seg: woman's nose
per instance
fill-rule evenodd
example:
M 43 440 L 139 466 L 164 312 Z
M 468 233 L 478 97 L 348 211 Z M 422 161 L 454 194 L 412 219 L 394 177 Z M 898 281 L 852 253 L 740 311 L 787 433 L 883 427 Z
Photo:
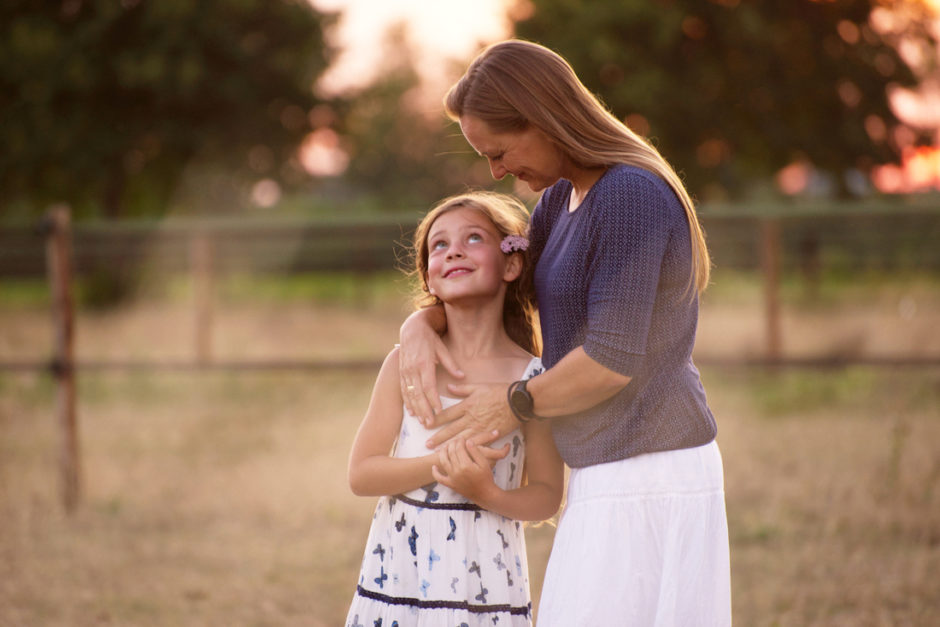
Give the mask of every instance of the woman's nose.
M 491 170 L 491 174 L 493 178 L 497 180 L 501 180 L 507 173 L 506 168 L 502 165 L 492 160 L 489 160 L 489 165 Z

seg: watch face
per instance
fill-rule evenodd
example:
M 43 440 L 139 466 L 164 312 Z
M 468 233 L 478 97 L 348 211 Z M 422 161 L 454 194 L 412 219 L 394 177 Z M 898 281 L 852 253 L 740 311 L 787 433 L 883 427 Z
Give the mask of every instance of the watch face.
M 512 405 L 520 414 L 527 415 L 531 413 L 533 408 L 533 401 L 531 396 L 523 386 L 518 386 L 513 392 L 511 398 Z

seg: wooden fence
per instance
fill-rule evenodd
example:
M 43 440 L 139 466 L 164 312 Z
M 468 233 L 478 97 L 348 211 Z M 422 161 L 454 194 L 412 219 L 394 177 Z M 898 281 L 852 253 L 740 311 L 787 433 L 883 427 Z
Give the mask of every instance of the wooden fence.
M 210 342 L 216 277 L 221 273 L 239 271 L 287 273 L 313 271 L 366 272 L 389 269 L 397 263 L 411 237 L 417 215 L 360 220 L 258 222 L 204 221 L 133 222 L 120 224 L 72 224 L 67 209 L 52 210 L 40 224 L 0 228 L 0 278 L 49 276 L 56 348 L 49 362 L 0 363 L 0 369 L 47 369 L 57 381 L 57 409 L 60 432 L 59 459 L 62 500 L 67 511 L 72 511 L 80 499 L 81 482 L 75 398 L 75 370 L 183 368 L 190 369 L 293 369 L 378 368 L 374 361 L 220 362 L 213 359 Z M 764 280 L 765 349 L 762 357 L 733 363 L 748 365 L 814 367 L 845 365 L 843 360 L 793 360 L 781 356 L 779 285 L 783 272 L 798 272 L 811 285 L 825 268 L 940 271 L 940 203 L 917 205 L 899 203 L 816 207 L 799 206 L 706 208 L 700 213 L 717 266 L 760 270 Z M 76 362 L 74 356 L 73 278 L 103 273 L 120 276 L 136 276 L 139 272 L 191 273 L 194 293 L 194 352 L 192 361 L 171 363 L 121 362 Z M 863 360 L 868 364 L 911 365 L 940 364 L 937 359 Z

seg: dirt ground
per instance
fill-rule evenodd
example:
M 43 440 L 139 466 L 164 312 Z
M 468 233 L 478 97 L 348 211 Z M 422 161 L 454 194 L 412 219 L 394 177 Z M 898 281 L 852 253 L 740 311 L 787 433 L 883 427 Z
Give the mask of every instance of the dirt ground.
M 53 385 L 44 373 L 0 373 L 0 625 L 340 625 L 351 596 L 375 499 L 353 497 L 345 483 L 346 454 L 371 390 L 373 371 L 87 372 L 78 378 L 84 491 L 81 505 L 72 516 L 63 514 L 58 495 Z M 928 625 L 940 623 L 940 368 L 851 368 L 835 370 L 779 370 L 703 367 L 701 372 L 719 425 L 731 539 L 734 619 L 737 625 Z M 395 340 L 403 304 L 361 295 L 352 304 L 327 306 L 281 300 L 269 303 L 229 302 L 217 312 L 213 337 L 218 358 L 379 357 Z M 785 348 L 798 354 L 822 351 L 889 356 L 940 353 L 940 297 L 935 282 L 914 281 L 828 295 L 808 304 L 794 289 L 784 309 Z M 191 315 L 186 302 L 146 302 L 107 313 L 83 313 L 78 325 L 78 355 L 84 359 L 185 359 L 191 355 Z M 763 342 L 759 288 L 719 287 L 704 300 L 697 355 L 758 355 Z M 0 362 L 45 357 L 51 344 L 46 310 L 9 304 L 0 309 Z M 528 528 L 532 592 L 536 602 L 553 534 L 551 524 Z

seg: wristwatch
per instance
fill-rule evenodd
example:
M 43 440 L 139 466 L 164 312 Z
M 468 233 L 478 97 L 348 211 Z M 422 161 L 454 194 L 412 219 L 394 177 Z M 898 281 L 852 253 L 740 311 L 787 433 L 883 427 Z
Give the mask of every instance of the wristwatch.
M 534 414 L 534 401 L 530 393 L 527 389 L 528 380 L 521 380 L 513 383 L 509 386 L 507 394 L 509 406 L 513 414 L 519 421 L 524 423 L 534 419 L 537 420 L 543 420 L 546 418 Z

